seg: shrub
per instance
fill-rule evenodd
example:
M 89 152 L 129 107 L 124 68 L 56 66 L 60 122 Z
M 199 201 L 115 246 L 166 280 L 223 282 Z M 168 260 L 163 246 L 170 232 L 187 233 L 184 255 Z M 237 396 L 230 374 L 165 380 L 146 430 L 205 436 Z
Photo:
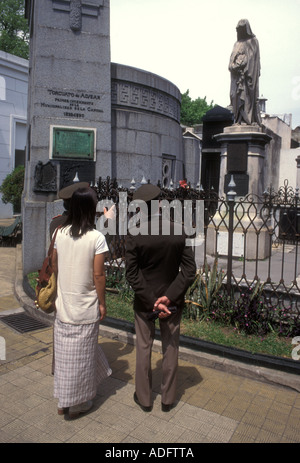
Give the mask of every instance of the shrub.
M 290 307 L 286 308 L 279 306 L 275 307 L 265 302 L 263 291 L 263 286 L 258 280 L 253 287 L 243 289 L 240 287 L 235 289 L 235 293 L 228 295 L 225 285 L 223 283 L 224 275 L 222 271 L 218 271 L 216 260 L 211 271 L 206 264 L 204 274 L 198 274 L 193 284 L 187 293 L 185 305 L 184 316 L 186 318 L 210 321 L 219 323 L 224 326 L 233 326 L 240 332 L 250 335 L 256 335 L 261 336 L 273 332 L 281 336 L 296 336 L 300 334 L 300 316 L 295 314 Z
M 2 202 L 5 204 L 10 203 L 13 205 L 13 209 L 15 213 L 21 212 L 21 199 L 24 183 L 24 176 L 25 170 L 24 166 L 19 166 L 14 169 L 11 173 L 7 175 L 0 187 L 0 193 L 2 193 Z
M 261 296 L 262 286 L 257 282 L 255 288 L 248 288 L 240 294 L 237 300 L 234 301 L 232 312 L 232 324 L 236 326 L 237 329 L 247 334 L 263 335 L 272 330 L 268 318 L 268 314 L 265 305 Z
M 220 291 L 222 287 L 224 276 L 223 272 L 218 272 L 218 262 L 217 259 L 215 259 L 212 269 L 210 269 L 206 260 L 203 271 L 198 272 L 194 282 L 189 289 L 186 295 L 186 310 L 191 318 L 202 318 L 209 315 Z

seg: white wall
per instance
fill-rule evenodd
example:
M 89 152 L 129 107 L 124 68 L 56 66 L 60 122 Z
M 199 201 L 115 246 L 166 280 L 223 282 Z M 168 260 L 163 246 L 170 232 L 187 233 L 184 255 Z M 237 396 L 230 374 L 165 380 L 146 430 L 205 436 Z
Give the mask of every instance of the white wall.
M 15 168 L 15 149 L 24 149 L 26 142 L 27 97 L 28 85 L 28 61 L 4 52 L 0 50 L 0 185 L 5 178 Z M 5 205 L 2 201 L 0 196 L 0 218 L 8 218 L 12 216 L 13 210 L 10 204 Z
M 297 186 L 297 167 L 296 158 L 299 153 L 299 150 L 293 149 L 286 150 L 282 149 L 280 159 L 279 182 L 279 187 L 283 186 L 286 179 L 288 180 L 288 185 L 295 189 Z
M 284 186 L 284 181 L 288 179 L 288 185 L 295 189 L 297 186 L 297 165 L 296 158 L 299 153 L 299 150 L 290 148 L 291 142 L 291 137 L 292 131 L 291 126 L 279 117 L 275 116 L 268 116 L 266 115 L 263 119 L 263 124 L 270 129 L 276 134 L 280 136 L 281 138 L 280 160 L 279 165 L 278 184 L 278 188 Z

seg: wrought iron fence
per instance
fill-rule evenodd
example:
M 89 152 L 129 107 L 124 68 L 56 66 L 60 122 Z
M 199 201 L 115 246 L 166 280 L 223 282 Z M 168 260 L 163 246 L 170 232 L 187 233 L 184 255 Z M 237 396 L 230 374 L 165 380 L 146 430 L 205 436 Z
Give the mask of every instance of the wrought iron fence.
M 222 272 L 223 288 L 227 295 L 241 294 L 259 285 L 259 294 L 265 308 L 269 313 L 274 312 L 274 318 L 279 314 L 283 319 L 285 311 L 300 323 L 300 268 L 299 259 L 300 215 L 299 192 L 288 185 L 286 180 L 283 186 L 277 192 L 270 186 L 261 197 L 251 194 L 241 198 L 236 197 L 233 184 L 226 197 L 219 198 L 215 191 L 204 191 L 199 187 L 195 189 L 187 185 L 169 189 L 161 188 L 161 198 L 171 202 L 175 200 L 191 202 L 193 222 L 196 221 L 198 202 L 202 204 L 203 218 L 203 239 L 195 243 L 194 252 L 199 272 L 212 268 L 217 259 L 218 272 Z M 107 263 L 109 273 L 121 278 L 124 273 L 126 241 L 126 225 L 121 227 L 122 231 L 120 235 L 120 197 L 129 204 L 136 186 L 127 189 L 120 187 L 115 180 L 99 178 L 98 184 L 94 187 L 97 192 L 99 201 L 106 199 L 111 200 L 116 206 L 116 234 L 108 237 L 110 253 Z M 122 221 L 129 219 L 130 214 L 125 217 L 123 212 Z M 194 234 L 191 238 L 197 238 Z
M 219 265 L 224 268 L 227 295 L 240 294 L 251 291 L 255 287 L 259 287 L 259 299 L 265 310 L 265 318 L 269 320 L 276 320 L 282 324 L 282 330 L 288 331 L 285 325 L 290 324 L 300 326 L 300 296 L 299 235 L 299 194 L 297 189 L 293 190 L 285 180 L 284 186 L 276 192 L 271 188 L 265 191 L 262 197 L 250 194 L 242 198 L 236 198 L 233 190 L 224 198 L 218 198 L 218 206 L 213 214 L 209 214 L 209 220 L 205 226 L 206 236 L 206 246 L 205 259 L 217 256 Z

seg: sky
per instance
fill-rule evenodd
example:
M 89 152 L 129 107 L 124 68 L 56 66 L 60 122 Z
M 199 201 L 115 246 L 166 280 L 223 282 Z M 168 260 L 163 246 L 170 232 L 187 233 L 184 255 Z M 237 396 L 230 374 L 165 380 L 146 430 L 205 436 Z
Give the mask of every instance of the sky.
M 300 0 L 114 0 L 110 0 L 111 58 L 112 62 L 135 67 L 151 72 L 171 81 L 183 93 L 189 90 L 189 94 L 192 99 L 205 98 L 207 102 L 226 107 L 230 104 L 230 74 L 228 70 L 229 59 L 236 39 L 236 27 L 239 19 L 248 19 L 252 30 L 259 42 L 261 61 L 261 74 L 259 84 L 260 95 L 267 99 L 266 112 L 271 115 L 292 114 L 292 129 L 300 125 L 300 20 Z

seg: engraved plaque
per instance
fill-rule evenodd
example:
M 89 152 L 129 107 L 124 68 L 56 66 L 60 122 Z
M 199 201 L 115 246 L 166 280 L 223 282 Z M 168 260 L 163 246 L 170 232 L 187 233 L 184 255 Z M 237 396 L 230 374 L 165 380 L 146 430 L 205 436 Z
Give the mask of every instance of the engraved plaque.
M 52 159 L 77 159 L 94 160 L 94 149 L 95 135 L 94 130 L 87 130 L 81 129 L 67 128 L 53 127 L 53 138 Z
M 227 172 L 247 172 L 247 163 L 248 147 L 247 143 L 229 143 L 227 149 Z
M 43 164 L 40 160 L 35 167 L 34 180 L 34 192 L 46 193 L 57 192 L 57 184 L 56 180 L 57 174 L 57 169 L 55 165 L 50 161 L 45 164 Z
M 234 174 L 233 176 L 236 187 L 234 187 L 234 191 L 236 192 L 237 196 L 244 196 L 248 194 L 249 190 L 249 175 L 247 174 Z M 232 174 L 225 174 L 224 192 L 227 194 L 229 190 L 228 186 L 230 182 Z
M 95 162 L 88 162 L 80 160 L 76 161 L 72 160 L 73 161 L 62 160 L 60 163 L 60 181 L 59 190 L 73 183 L 76 176 L 80 182 L 86 182 L 90 183 L 95 181 Z

